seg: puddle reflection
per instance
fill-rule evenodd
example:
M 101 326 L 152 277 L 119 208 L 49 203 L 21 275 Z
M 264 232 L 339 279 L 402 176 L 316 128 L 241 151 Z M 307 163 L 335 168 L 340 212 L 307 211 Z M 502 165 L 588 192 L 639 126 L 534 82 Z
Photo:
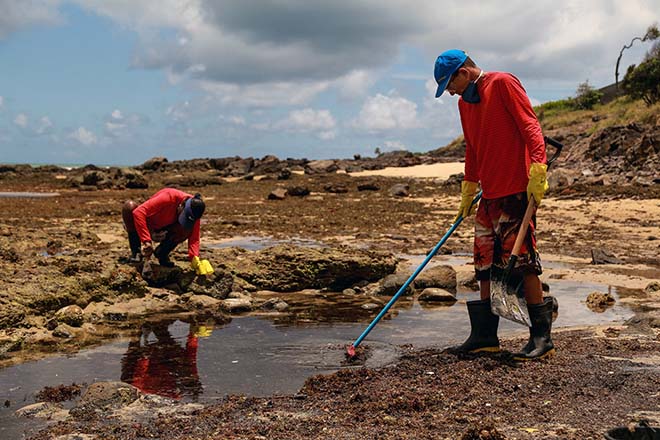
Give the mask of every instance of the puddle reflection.
M 175 320 L 167 320 L 155 323 L 145 323 L 128 343 L 128 350 L 121 360 L 121 380 L 130 384 L 149 394 L 156 394 L 166 397 L 177 399 L 187 396 L 196 401 L 202 391 L 202 387 L 197 368 L 197 355 L 200 338 L 210 336 L 212 328 L 194 323 L 189 324 L 189 329 L 183 345 L 180 340 L 175 339 L 170 332 L 170 327 Z

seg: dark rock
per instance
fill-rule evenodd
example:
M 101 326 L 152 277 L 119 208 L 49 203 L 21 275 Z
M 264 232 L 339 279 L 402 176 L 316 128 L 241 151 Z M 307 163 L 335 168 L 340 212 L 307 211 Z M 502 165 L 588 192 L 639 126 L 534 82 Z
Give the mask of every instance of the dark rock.
M 342 184 L 328 184 L 323 187 L 326 192 L 339 194 L 340 193 L 347 193 L 349 190 L 347 186 Z
M 293 187 L 288 187 L 286 190 L 288 195 L 301 197 L 306 196 L 310 194 L 310 192 L 309 188 L 301 186 L 291 186 Z
M 289 180 L 292 175 L 292 171 L 288 168 L 283 168 L 279 173 L 277 177 L 278 180 Z
M 0 164 L 0 173 L 15 172 L 16 172 L 16 166 L 12 165 L 2 164 Z
M 76 332 L 74 328 L 66 324 L 59 324 L 53 331 L 53 336 L 60 338 L 71 338 L 75 336 Z
M 106 174 L 96 168 L 95 170 L 85 171 L 82 176 L 82 180 L 80 184 L 88 186 L 95 186 L 101 181 L 106 179 Z
M 311 174 L 332 173 L 336 172 L 339 168 L 334 160 L 317 160 L 315 161 L 311 161 L 307 163 L 304 169 L 306 174 L 313 175 Z
M 597 265 L 600 264 L 621 264 L 624 262 L 618 258 L 613 254 L 611 252 L 600 249 L 592 249 L 591 252 L 592 256 L 592 260 L 591 264 Z
M 382 280 L 374 293 L 377 295 L 381 295 L 392 296 L 398 292 L 408 279 L 410 275 L 400 273 L 398 274 L 392 274 L 387 276 Z M 411 283 L 401 295 L 407 296 L 412 295 L 414 292 L 413 286 Z
M 396 267 L 396 259 L 391 255 L 347 247 L 333 248 L 317 248 L 286 246 L 277 246 L 254 252 L 243 253 L 227 264 L 232 265 L 231 270 L 234 276 L 247 281 L 261 290 L 269 290 L 279 292 L 286 292 L 325 288 L 337 291 L 350 287 L 363 280 L 376 281 L 393 272 Z
M 593 292 L 588 295 L 586 302 L 587 306 L 593 311 L 598 312 L 604 312 L 608 308 L 612 306 L 616 302 L 613 296 L 609 293 Z
M 450 177 L 441 184 L 444 186 L 456 187 L 460 188 L 463 180 L 464 180 L 464 173 L 459 173 L 457 174 L 453 174 L 449 176 Z
M 84 319 L 84 314 L 83 309 L 76 305 L 69 305 L 58 310 L 55 314 L 55 318 L 57 322 L 69 325 L 73 327 L 79 327 L 83 325 Z
M 456 298 L 454 294 L 444 289 L 431 287 L 429 288 L 425 288 L 419 296 L 418 299 L 419 301 L 438 302 L 455 302 Z
M 141 166 L 142 169 L 147 170 L 155 171 L 159 169 L 163 164 L 168 162 L 168 159 L 164 157 L 154 157 L 144 162 Z
M 79 401 L 74 408 L 80 410 L 84 409 L 106 411 L 123 407 L 130 404 L 139 398 L 141 392 L 135 387 L 123 382 L 97 382 L 90 385 L 85 391 Z M 75 418 L 75 413 L 72 409 L 72 414 Z
M 265 310 L 272 310 L 280 312 L 287 310 L 289 306 L 286 302 L 279 298 L 271 298 L 260 305 L 260 309 Z
M 456 271 L 450 266 L 434 266 L 420 273 L 414 282 L 414 287 L 417 289 L 436 288 L 445 289 L 455 294 L 457 285 L 456 276 Z
M 409 195 L 409 185 L 405 184 L 396 184 L 389 189 L 389 195 L 395 197 L 408 197 Z
M 652 281 L 645 287 L 644 291 L 649 294 L 660 292 L 660 282 L 656 281 Z
M 270 192 L 267 198 L 270 200 L 282 200 L 286 198 L 287 194 L 287 189 L 283 188 L 276 188 Z
M 241 159 L 239 158 L 232 161 L 228 164 L 224 170 L 226 176 L 239 177 L 247 175 L 251 171 L 254 166 L 254 158 L 249 158 Z
M 380 190 L 380 188 L 378 184 L 374 182 L 363 182 L 365 183 L 358 184 L 357 187 L 358 191 L 376 191 Z
M 200 187 L 214 185 L 220 185 L 224 183 L 223 179 L 219 176 L 211 175 L 207 172 L 192 172 L 182 176 L 173 176 L 165 180 L 165 185 L 172 187 Z
M 225 299 L 232 290 L 234 279 L 231 273 L 220 268 L 216 268 L 213 274 L 204 276 L 199 276 L 195 277 L 192 283 L 188 286 L 188 290 L 198 295 L 206 295 L 216 299 Z

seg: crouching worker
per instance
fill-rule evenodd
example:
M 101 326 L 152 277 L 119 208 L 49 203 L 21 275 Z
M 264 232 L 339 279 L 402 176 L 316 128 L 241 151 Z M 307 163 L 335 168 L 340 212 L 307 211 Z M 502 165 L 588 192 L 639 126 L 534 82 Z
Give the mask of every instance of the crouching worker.
M 166 188 L 159 191 L 145 202 L 139 205 L 135 202 L 130 200 L 125 202 L 122 211 L 122 218 L 128 237 L 131 253 L 130 262 L 137 263 L 154 254 L 161 266 L 174 267 L 174 263 L 170 261 L 169 255 L 179 243 L 188 240 L 188 255 L 192 267 L 198 275 L 212 274 L 214 270 L 208 260 L 200 260 L 199 256 L 200 240 L 200 221 L 205 209 L 205 204 L 200 194 L 191 195 L 173 188 Z M 159 243 L 154 249 L 154 242 Z

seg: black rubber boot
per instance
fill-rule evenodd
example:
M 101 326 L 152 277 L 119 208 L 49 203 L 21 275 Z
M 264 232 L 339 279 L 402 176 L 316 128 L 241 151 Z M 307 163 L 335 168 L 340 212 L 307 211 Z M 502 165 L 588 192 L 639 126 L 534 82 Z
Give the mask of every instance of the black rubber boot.
M 172 240 L 165 239 L 158 245 L 154 251 L 154 254 L 158 260 L 160 266 L 172 268 L 176 265 L 169 259 L 169 254 L 176 248 L 177 244 L 171 241 Z
M 142 261 L 141 246 L 141 242 L 137 232 L 136 231 L 128 232 L 128 237 L 131 254 L 131 256 L 129 259 L 129 263 L 138 263 Z
M 513 353 L 513 358 L 518 361 L 526 361 L 546 358 L 554 354 L 556 350 L 551 339 L 551 334 L 552 320 L 554 304 L 553 297 L 545 297 L 542 304 L 528 305 L 529 314 L 532 324 L 529 340 L 521 352 Z
M 456 353 L 500 352 L 500 348 L 497 333 L 499 321 L 499 317 L 491 312 L 491 300 L 482 300 L 468 301 L 467 304 L 471 327 L 471 333 L 467 340 L 462 344 L 458 346 L 448 348 L 445 352 Z

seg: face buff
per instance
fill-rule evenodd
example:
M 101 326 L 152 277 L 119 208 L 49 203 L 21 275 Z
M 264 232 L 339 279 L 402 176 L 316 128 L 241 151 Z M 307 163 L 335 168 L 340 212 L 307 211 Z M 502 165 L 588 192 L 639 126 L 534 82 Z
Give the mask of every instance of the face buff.
M 466 102 L 472 104 L 476 104 L 480 102 L 480 98 L 477 87 L 477 83 L 482 76 L 483 76 L 484 72 L 482 69 L 479 75 L 476 80 L 470 82 L 467 86 L 462 95 L 462 99 Z

